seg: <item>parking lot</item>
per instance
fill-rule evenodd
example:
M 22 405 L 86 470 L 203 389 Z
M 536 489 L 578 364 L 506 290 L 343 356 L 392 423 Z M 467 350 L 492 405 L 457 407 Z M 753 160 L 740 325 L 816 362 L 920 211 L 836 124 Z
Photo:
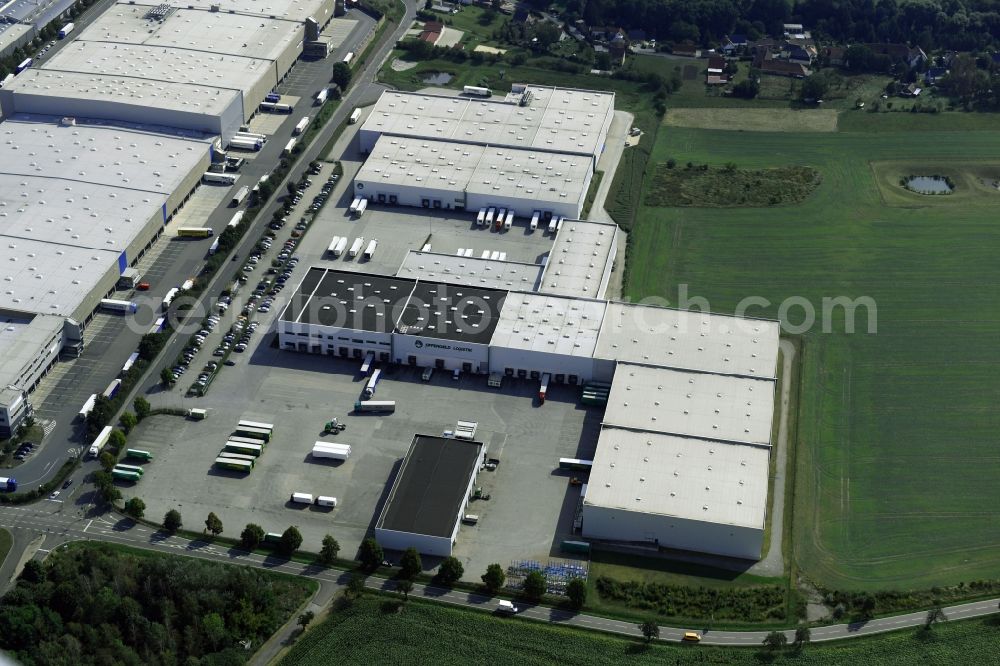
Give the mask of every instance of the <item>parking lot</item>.
M 544 406 L 536 404 L 537 382 L 506 380 L 501 390 L 487 388 L 486 377 L 464 376 L 456 382 L 449 373 L 435 373 L 430 382 L 421 382 L 419 369 L 388 368 L 377 397 L 397 401 L 397 412 L 383 416 L 349 414 L 364 385 L 357 362 L 281 351 L 259 343 L 248 364 L 221 374 L 205 398 L 179 398 L 169 401 L 175 406 L 207 408 L 209 415 L 203 422 L 158 415 L 141 424 L 129 438 L 129 446 L 151 451 L 155 457 L 141 483 L 122 486 L 124 497 L 139 496 L 146 502 L 148 516 L 156 520 L 173 507 L 181 511 L 187 526 L 197 530 L 212 510 L 222 519 L 228 536 L 236 536 L 249 521 L 259 524 L 267 531 L 280 532 L 294 523 L 304 535 L 304 549 L 318 550 L 323 535 L 331 533 L 340 541 L 344 553 L 351 556 L 374 523 L 399 464 L 415 433 L 438 434 L 454 428 L 457 419 L 479 421 L 478 436 L 501 461 L 496 471 L 481 471 L 478 484 L 492 499 L 472 502 L 468 510 L 481 516 L 477 526 L 463 526 L 455 550 L 473 579 L 493 561 L 505 564 L 512 558 L 543 558 L 557 554 L 560 539 L 568 538 L 580 492 L 558 468 L 559 457 L 589 457 L 593 452 L 602 411 L 578 406 L 573 388 L 553 387 Z M 214 460 L 240 419 L 274 423 L 274 437 L 250 475 L 212 469 Z M 354 452 L 345 464 L 311 459 L 312 444 L 319 439 L 350 444 Z M 288 501 L 292 492 L 337 496 L 337 509 L 297 506 Z M 334 416 L 346 422 L 346 432 L 322 437 L 323 424 Z
M 296 524 L 304 535 L 303 549 L 317 551 L 324 534 L 333 534 L 350 557 L 373 526 L 413 434 L 441 434 L 461 419 L 479 422 L 477 437 L 502 461 L 495 471 L 481 471 L 477 483 L 492 499 L 472 501 L 467 511 L 481 517 L 475 526 L 463 525 L 454 551 L 475 581 L 489 563 L 566 556 L 559 552 L 559 541 L 569 538 L 581 493 L 558 468 L 559 457 L 589 458 L 594 453 L 602 410 L 579 406 L 574 387 L 552 386 L 544 406 L 537 403 L 537 381 L 505 379 L 501 390 L 487 387 L 487 377 L 436 372 L 429 383 L 421 381 L 421 369 L 388 367 L 377 398 L 397 401 L 397 412 L 387 416 L 350 415 L 364 385 L 356 361 L 278 351 L 274 346 L 274 322 L 293 289 L 274 294 L 275 305 L 261 313 L 259 299 L 248 313 L 260 325 L 244 352 L 227 355 L 236 367 L 222 367 L 203 397 L 187 397 L 187 390 L 206 362 L 221 362 L 213 354 L 288 237 L 303 230 L 294 228 L 334 168 L 325 162 L 283 228 L 274 231 L 273 246 L 260 259 L 174 389 L 149 395 L 154 407 L 205 408 L 210 413 L 206 421 L 193 421 L 174 416 L 156 416 L 141 424 L 129 438 L 129 447 L 150 450 L 156 458 L 138 485 L 122 485 L 124 497 L 139 496 L 147 503 L 147 516 L 156 520 L 172 507 L 180 510 L 188 527 L 198 530 L 210 511 L 218 515 L 233 538 L 251 521 L 274 533 Z M 507 252 L 507 260 L 538 263 L 551 247 L 552 237 L 541 230 L 529 232 L 526 220 L 518 220 L 510 231 L 496 232 L 475 225 L 475 212 L 424 211 L 411 208 L 371 207 L 358 219 L 349 214 L 351 178 L 360 164 L 353 126 L 336 145 L 331 158 L 343 157 L 344 174 L 292 253 L 298 260 L 287 282 L 294 286 L 308 267 L 319 264 L 394 275 L 409 248 L 417 251 L 430 242 L 434 251 L 452 254 L 459 248 Z M 212 464 L 240 419 L 275 423 L 273 440 L 250 475 L 215 469 Z M 326 250 L 334 235 L 380 241 L 372 260 L 327 257 Z M 314 461 L 309 454 L 314 442 L 321 439 L 351 444 L 353 451 L 347 462 Z M 338 497 L 338 508 L 305 507 L 288 501 L 293 491 Z M 342 434 L 322 436 L 323 425 L 332 418 L 344 419 L 348 427 Z

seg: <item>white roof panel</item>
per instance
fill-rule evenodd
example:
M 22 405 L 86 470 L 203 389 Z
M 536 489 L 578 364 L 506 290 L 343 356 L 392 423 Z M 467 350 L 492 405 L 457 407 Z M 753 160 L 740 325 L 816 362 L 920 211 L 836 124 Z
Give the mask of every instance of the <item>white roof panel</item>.
M 613 253 L 617 224 L 568 219 L 563 221 L 550 253 L 539 291 L 561 295 L 595 298 L 600 296 L 602 279 L 608 264 L 614 260 Z
M 395 276 L 488 288 L 533 290 L 537 286 L 542 269 L 541 265 L 467 257 L 461 257 L 447 254 L 409 250 Z
M 609 427 L 603 427 L 589 478 L 585 505 L 677 517 L 692 520 L 763 529 L 766 513 L 768 483 L 769 447 L 728 443 Z
M 608 308 L 596 353 L 599 358 L 754 377 L 775 377 L 781 325 L 774 321 L 740 318 L 729 316 L 635 304 L 611 302 Z
M 588 358 L 592 357 L 606 306 L 604 301 L 569 298 L 548 295 L 512 292 L 507 295 L 491 345 L 496 346 Z
M 606 424 L 673 434 L 731 441 L 766 444 L 770 443 L 774 406 L 775 380 L 737 377 L 623 363 L 618 362 L 604 418 Z

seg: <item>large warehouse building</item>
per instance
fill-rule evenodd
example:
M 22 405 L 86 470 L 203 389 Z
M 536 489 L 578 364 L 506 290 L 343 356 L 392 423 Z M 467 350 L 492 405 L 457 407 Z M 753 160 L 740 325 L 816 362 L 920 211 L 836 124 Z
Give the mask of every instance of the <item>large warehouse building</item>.
M 333 16 L 334 0 L 276 0 L 263 5 L 252 0 L 186 0 L 163 4 L 119 2 L 76 35 L 74 41 L 41 66 L 24 71 L 0 91 L 0 106 L 7 117 L 17 112 L 85 117 L 186 129 L 218 135 L 226 142 L 257 110 L 261 101 L 286 75 L 302 51 L 307 17 L 324 26 Z
M 399 271 L 408 277 L 391 277 L 314 267 L 309 270 L 278 320 L 280 348 L 359 359 L 371 350 L 380 362 L 536 379 L 547 373 L 554 383 L 610 382 L 611 388 L 583 505 L 582 532 L 586 538 L 698 551 L 746 559 L 759 558 L 764 536 L 779 327 L 775 322 L 608 301 L 587 296 L 546 293 L 544 274 L 537 290 L 505 287 L 496 280 L 501 262 L 476 263 L 466 258 L 412 252 Z M 423 543 L 427 538 L 395 535 L 379 541 L 390 548 L 415 546 L 435 555 L 454 539 L 451 522 L 434 533 L 438 546 Z M 602 236 L 579 222 L 580 245 L 603 252 Z M 589 293 L 599 281 L 591 279 L 582 290 Z M 525 269 L 517 264 L 512 276 Z M 410 534 L 411 528 L 391 531 Z
M 370 156 L 354 180 L 355 195 L 373 203 L 457 210 L 507 209 L 518 217 L 531 218 L 536 210 L 545 221 L 553 217 L 581 218 L 587 193 L 599 157 L 603 153 L 614 112 L 614 93 L 518 84 L 507 95 L 485 98 L 391 91 L 384 92 L 359 131 L 360 148 Z
M 442 557 L 450 556 L 481 465 L 484 461 L 485 447 L 482 443 L 434 436 L 416 435 L 395 478 L 387 500 L 375 526 L 375 538 L 382 547 L 397 550 L 415 547 L 420 553 Z

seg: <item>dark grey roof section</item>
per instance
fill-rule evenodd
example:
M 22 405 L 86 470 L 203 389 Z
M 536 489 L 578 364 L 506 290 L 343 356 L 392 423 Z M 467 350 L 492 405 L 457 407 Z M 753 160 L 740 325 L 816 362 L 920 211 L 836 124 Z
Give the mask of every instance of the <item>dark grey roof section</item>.
M 415 280 L 347 271 L 330 270 L 314 267 L 307 273 L 282 316 L 283 320 L 368 331 L 390 333 L 394 330 L 395 323 L 410 297 L 415 285 Z
M 484 344 L 488 344 L 498 323 L 502 306 L 508 292 L 504 290 L 477 288 L 421 280 L 417 283 L 411 298 L 397 324 L 397 331 L 403 334 Z
M 415 435 L 376 527 L 382 529 L 441 537 L 452 537 L 460 509 L 466 499 L 465 495 L 478 465 L 483 443 L 432 436 Z

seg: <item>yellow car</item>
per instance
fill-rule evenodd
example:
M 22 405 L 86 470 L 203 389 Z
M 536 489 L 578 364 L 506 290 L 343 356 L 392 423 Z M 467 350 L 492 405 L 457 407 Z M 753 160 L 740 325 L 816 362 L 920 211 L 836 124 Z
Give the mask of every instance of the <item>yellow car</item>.
M 700 642 L 701 636 L 696 632 L 685 632 L 683 635 L 682 640 L 686 642 Z

